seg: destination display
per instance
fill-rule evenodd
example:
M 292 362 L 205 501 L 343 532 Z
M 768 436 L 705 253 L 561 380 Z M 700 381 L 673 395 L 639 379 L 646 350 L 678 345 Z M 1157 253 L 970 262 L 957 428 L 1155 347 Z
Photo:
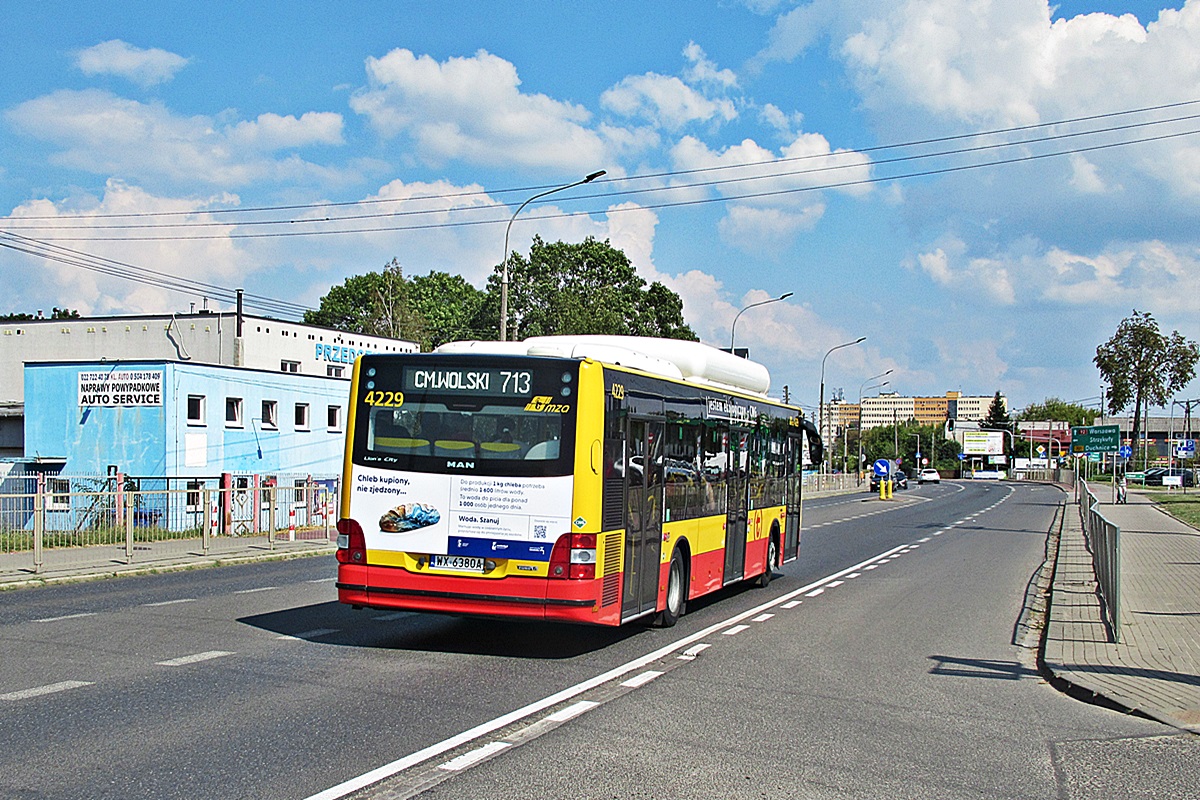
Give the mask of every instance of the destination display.
M 403 391 L 410 393 L 432 393 L 479 394 L 520 397 L 531 397 L 534 392 L 532 371 L 513 369 L 497 369 L 473 367 L 406 367 L 403 374 Z

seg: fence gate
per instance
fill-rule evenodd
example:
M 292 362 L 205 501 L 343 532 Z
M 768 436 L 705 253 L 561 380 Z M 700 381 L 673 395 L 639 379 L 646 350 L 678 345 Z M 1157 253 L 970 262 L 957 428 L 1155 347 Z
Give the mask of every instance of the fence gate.
M 245 475 L 233 475 L 230 496 L 231 534 L 238 536 L 255 534 L 256 528 L 254 497 L 253 476 Z

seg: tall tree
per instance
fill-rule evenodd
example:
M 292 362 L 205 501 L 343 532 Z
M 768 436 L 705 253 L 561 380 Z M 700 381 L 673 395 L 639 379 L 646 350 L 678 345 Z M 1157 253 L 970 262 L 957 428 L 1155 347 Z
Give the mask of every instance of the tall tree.
M 515 340 L 540 335 L 577 334 L 627 334 L 697 340 L 697 336 L 683 320 L 681 298 L 658 281 L 649 285 L 638 275 L 626 255 L 607 241 L 601 242 L 590 236 L 583 243 L 547 242 L 536 236 L 527 259 L 517 252 L 510 255 L 509 311 Z M 502 264 L 488 280 L 488 294 L 499 296 Z
M 1194 376 L 1197 362 L 1200 358 L 1200 347 L 1175 331 L 1169 336 L 1162 334 L 1157 323 L 1150 313 L 1139 313 L 1134 308 L 1132 316 L 1123 320 L 1112 338 L 1097 348 L 1094 361 L 1108 387 L 1108 408 L 1110 413 L 1119 414 L 1132 404 L 1134 411 L 1132 437 L 1135 447 L 1140 439 L 1142 411 L 1152 406 L 1164 406 L 1172 393 L 1188 384 Z
M 304 321 L 309 324 L 320 325 L 338 330 L 394 338 L 418 340 L 418 334 L 423 328 L 423 321 L 414 319 L 408 308 L 409 285 L 403 275 L 403 270 L 397 259 L 393 258 L 380 272 L 369 272 L 347 278 L 342 285 L 334 287 L 322 298 L 318 310 L 304 313 Z

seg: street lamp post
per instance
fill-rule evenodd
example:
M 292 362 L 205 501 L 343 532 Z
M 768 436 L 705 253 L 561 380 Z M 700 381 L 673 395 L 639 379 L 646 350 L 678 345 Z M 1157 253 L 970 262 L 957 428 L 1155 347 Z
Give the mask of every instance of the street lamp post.
M 856 471 L 858 478 L 858 483 L 861 483 L 863 455 L 862 436 L 863 429 L 862 418 L 862 401 L 865 388 L 881 388 L 891 382 L 887 381 L 867 387 L 866 384 L 871 381 L 881 377 L 885 377 L 893 372 L 893 368 L 867 379 L 860 386 L 858 403 L 859 409 L 858 461 Z
M 535 200 L 557 192 L 588 183 L 606 174 L 605 169 L 590 174 L 580 180 L 550 189 L 534 195 L 523 202 L 516 210 L 510 219 L 506 228 L 504 251 L 504 258 L 502 264 L 501 299 L 500 307 L 500 341 L 507 341 L 508 315 L 508 297 L 509 275 L 508 257 L 509 247 L 509 235 L 513 223 L 520 212 L 528 205 Z
M 786 292 L 778 297 L 750 304 L 744 307 L 735 316 L 731 327 L 730 354 L 734 353 L 734 344 L 737 322 L 742 313 L 751 308 L 784 300 L 793 295 L 793 292 Z
M 855 345 L 865 341 L 866 336 L 862 336 L 855 340 L 837 345 L 827 351 L 822 359 L 821 368 L 818 413 L 818 424 L 817 428 L 820 436 L 824 437 L 823 421 L 824 403 L 824 377 L 825 363 L 830 354 L 836 350 Z

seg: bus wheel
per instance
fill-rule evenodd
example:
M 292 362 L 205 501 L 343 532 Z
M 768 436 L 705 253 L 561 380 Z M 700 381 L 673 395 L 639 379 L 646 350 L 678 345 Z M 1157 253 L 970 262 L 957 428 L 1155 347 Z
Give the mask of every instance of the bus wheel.
M 666 607 L 659 615 L 658 620 L 659 626 L 665 628 L 673 626 L 686 611 L 686 570 L 684 562 L 684 558 L 678 548 L 673 552 L 669 568 L 666 595 Z
M 777 545 L 775 537 L 771 537 L 768 547 L 767 556 L 767 563 L 764 572 L 758 577 L 757 586 L 761 588 L 766 588 L 770 583 L 773 576 L 773 570 L 777 560 Z

